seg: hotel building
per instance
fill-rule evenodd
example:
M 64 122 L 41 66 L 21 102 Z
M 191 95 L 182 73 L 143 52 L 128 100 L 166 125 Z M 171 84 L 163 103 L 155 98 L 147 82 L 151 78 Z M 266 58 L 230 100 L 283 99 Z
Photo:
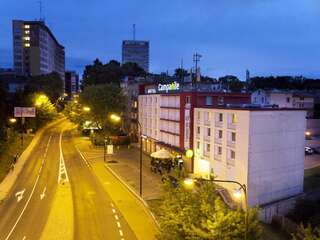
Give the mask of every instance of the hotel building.
M 180 85 L 177 81 L 169 84 L 147 85 L 141 86 L 138 101 L 139 121 L 142 127 L 142 133 L 145 137 L 143 143 L 143 150 L 148 153 L 154 152 L 161 148 L 165 148 L 173 153 L 174 156 L 181 157 L 184 161 L 184 166 L 188 172 L 193 172 L 194 166 L 193 159 L 188 159 L 185 155 L 185 151 L 189 149 L 193 149 L 194 123 L 194 107 L 215 107 L 230 103 L 250 103 L 250 94 L 238 93 L 208 92 L 209 86 L 204 91 L 200 91 L 200 86 L 198 89 Z
M 304 155 L 306 120 L 306 111 L 302 109 L 260 108 L 246 107 L 232 107 L 194 108 L 194 150 L 195 154 L 194 161 L 194 174 L 206 178 L 210 175 L 221 180 L 233 180 L 246 185 L 248 190 L 248 202 L 250 206 L 263 205 L 269 203 L 283 200 L 299 194 L 303 192 L 304 164 Z M 221 185 L 228 190 L 231 197 L 238 188 L 237 185 L 227 183 Z

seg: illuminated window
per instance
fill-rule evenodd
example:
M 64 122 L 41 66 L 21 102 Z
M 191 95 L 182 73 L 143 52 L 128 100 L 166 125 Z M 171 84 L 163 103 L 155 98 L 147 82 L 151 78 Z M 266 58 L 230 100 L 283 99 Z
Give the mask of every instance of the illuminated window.
M 30 47 L 30 43 L 25 43 L 24 46 L 26 47 Z
M 30 29 L 30 25 L 24 25 L 25 30 L 26 29 Z
M 232 114 L 232 122 L 233 124 L 237 123 L 237 115 L 236 114 Z
M 25 30 L 25 34 L 27 35 L 31 32 L 29 30 Z
M 28 37 L 24 37 L 24 40 L 29 41 L 30 41 L 30 37 L 26 36 Z

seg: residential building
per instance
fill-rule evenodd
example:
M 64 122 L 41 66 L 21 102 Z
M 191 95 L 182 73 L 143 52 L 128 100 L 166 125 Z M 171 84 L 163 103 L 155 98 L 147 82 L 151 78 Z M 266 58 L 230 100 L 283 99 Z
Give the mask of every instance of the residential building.
M 137 63 L 137 64 L 147 72 L 149 72 L 149 41 L 148 41 L 127 40 L 126 40 L 122 42 L 122 64 L 129 62 Z
M 306 110 L 282 108 L 248 107 L 226 107 L 204 108 L 195 108 L 194 133 L 194 146 L 195 160 L 194 174 L 207 178 L 211 175 L 218 180 L 229 180 L 236 181 L 247 186 L 248 194 L 248 202 L 251 207 L 256 206 L 261 206 L 295 196 L 303 192 L 304 166 L 304 155 L 306 120 Z M 228 183 L 222 184 L 218 183 L 230 192 L 230 196 L 239 189 L 237 185 Z
M 13 45 L 14 69 L 18 75 L 23 75 L 30 76 L 45 74 L 56 72 L 60 75 L 61 79 L 64 80 L 65 74 L 65 53 L 64 48 L 57 40 L 53 34 L 43 21 L 33 21 L 13 20 Z
M 68 94 L 69 97 L 71 97 L 79 92 L 79 75 L 74 71 L 66 71 L 65 74 L 65 93 Z
M 184 165 L 187 171 L 193 172 L 193 159 L 188 159 L 185 155 L 185 151 L 193 148 L 194 107 L 202 107 L 209 106 L 214 107 L 227 104 L 236 103 L 250 103 L 250 95 L 242 93 L 226 93 L 213 91 L 209 92 L 210 87 L 204 89 L 208 90 L 194 89 L 181 85 L 177 82 L 172 82 L 155 85 L 145 85 L 140 87 L 139 104 L 139 120 L 142 126 L 142 133 L 145 138 L 143 145 L 143 150 L 149 153 L 153 152 L 160 148 L 166 148 L 172 152 L 177 157 L 181 157 L 184 161 Z
M 281 108 L 294 108 L 307 109 L 307 117 L 309 118 L 313 116 L 314 102 L 314 98 L 313 94 L 305 93 L 307 92 L 297 91 L 265 90 L 259 89 L 252 93 L 251 98 L 251 103 L 259 105 L 275 105 Z

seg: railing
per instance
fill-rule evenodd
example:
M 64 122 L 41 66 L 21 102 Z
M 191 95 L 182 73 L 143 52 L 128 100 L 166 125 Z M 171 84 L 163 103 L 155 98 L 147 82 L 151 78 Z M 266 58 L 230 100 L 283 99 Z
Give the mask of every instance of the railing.
M 206 151 L 204 151 L 203 154 L 203 156 L 208 157 L 210 157 L 210 152 Z
M 214 142 L 215 140 L 215 144 L 222 144 L 222 138 L 215 138 Z
M 204 120 L 204 125 L 208 126 L 212 125 L 211 124 L 209 120 Z
M 235 148 L 235 142 L 233 141 L 227 141 L 227 146 L 233 148 Z
M 235 130 L 236 128 L 236 124 L 234 123 L 228 123 L 227 125 L 228 129 L 230 129 Z
M 221 127 L 223 127 L 223 122 L 221 121 L 215 121 L 215 127 L 223 128 Z
M 235 159 L 227 158 L 227 165 L 230 166 L 234 166 L 235 164 Z
M 210 142 L 211 138 L 211 136 L 204 136 L 204 141 Z
M 215 154 L 214 157 L 215 160 L 220 161 L 221 161 L 222 156 L 218 154 Z

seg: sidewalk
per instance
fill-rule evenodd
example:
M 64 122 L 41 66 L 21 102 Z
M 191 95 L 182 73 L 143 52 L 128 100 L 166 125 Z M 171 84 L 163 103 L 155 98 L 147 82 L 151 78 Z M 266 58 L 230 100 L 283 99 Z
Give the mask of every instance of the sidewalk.
M 140 179 L 139 177 L 140 172 L 139 165 L 140 167 L 139 149 L 132 147 L 129 149 L 123 146 L 119 148 L 121 149 L 114 148 L 114 154 L 111 156 L 107 156 L 106 160 L 107 162 L 107 166 L 109 167 L 127 183 L 130 187 L 134 189 L 137 194 L 139 194 Z M 143 155 L 143 171 L 142 186 L 143 192 L 142 196 L 144 200 L 148 200 L 159 199 L 162 191 L 162 187 L 161 176 L 150 171 L 150 159 L 147 155 Z M 82 140 L 80 140 L 82 152 L 88 161 L 94 162 L 98 160 L 103 160 L 103 147 L 93 147 L 88 139 L 84 138 L 78 138 Z

